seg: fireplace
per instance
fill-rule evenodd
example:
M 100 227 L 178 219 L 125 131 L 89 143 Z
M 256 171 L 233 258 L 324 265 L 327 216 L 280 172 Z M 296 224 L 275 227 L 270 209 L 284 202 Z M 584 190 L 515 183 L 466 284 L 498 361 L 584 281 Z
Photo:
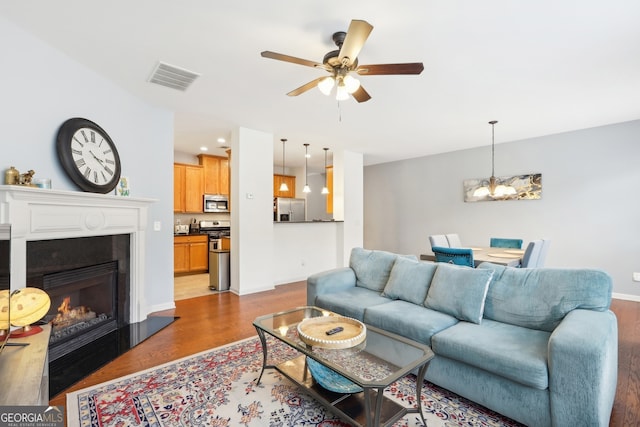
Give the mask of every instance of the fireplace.
M 30 286 L 45 289 L 53 303 L 45 321 L 58 315 L 58 308 L 87 313 L 94 313 L 99 322 L 61 328 L 60 345 L 51 344 L 49 358 L 50 393 L 54 395 L 174 321 L 174 317 L 146 316 L 151 310 L 145 300 L 145 251 L 148 209 L 154 200 L 140 198 L 9 185 L 0 185 L 0 224 L 11 224 L 9 288 L 13 290 Z M 81 345 L 84 339 L 91 339 L 91 345 Z M 66 351 L 78 346 L 77 350 Z
M 49 348 L 49 360 L 53 361 L 129 323 L 128 303 L 129 295 L 129 235 L 115 235 L 27 242 L 27 286 L 41 288 L 48 294 L 51 300 L 51 306 L 43 321 L 53 324 Z

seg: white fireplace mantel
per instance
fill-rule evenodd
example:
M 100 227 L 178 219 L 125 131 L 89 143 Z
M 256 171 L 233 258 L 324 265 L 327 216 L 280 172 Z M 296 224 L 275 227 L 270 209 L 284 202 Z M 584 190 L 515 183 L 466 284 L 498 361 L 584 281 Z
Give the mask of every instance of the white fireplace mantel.
M 0 223 L 11 225 L 11 245 L 10 290 L 24 288 L 26 283 L 26 250 L 28 241 L 61 239 L 122 234 L 130 234 L 130 297 L 130 322 L 140 322 L 146 318 L 146 308 L 144 295 L 145 249 L 148 208 L 155 200 L 92 193 L 44 189 L 32 187 L 8 185 L 0 185 Z

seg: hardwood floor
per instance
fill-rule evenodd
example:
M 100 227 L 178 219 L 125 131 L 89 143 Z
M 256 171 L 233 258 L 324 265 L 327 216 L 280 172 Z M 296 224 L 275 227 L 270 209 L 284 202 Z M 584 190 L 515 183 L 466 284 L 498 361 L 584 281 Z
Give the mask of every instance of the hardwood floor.
M 279 286 L 274 290 L 240 297 L 228 292 L 176 301 L 176 309 L 156 313 L 152 315 L 179 316 L 177 321 L 104 367 L 50 400 L 50 405 L 65 405 L 65 393 L 94 385 L 202 351 L 256 335 L 252 322 L 257 316 L 306 304 L 305 281 Z M 640 426 L 640 303 L 627 301 L 613 300 L 611 308 L 617 316 L 619 329 L 619 363 L 617 392 L 611 419 L 610 426 Z

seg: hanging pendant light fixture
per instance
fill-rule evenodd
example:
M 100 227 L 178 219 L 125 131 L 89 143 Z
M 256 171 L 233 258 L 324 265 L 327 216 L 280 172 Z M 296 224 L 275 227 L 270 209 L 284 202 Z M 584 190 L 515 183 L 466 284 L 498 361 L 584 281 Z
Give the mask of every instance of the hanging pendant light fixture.
M 488 185 L 477 188 L 472 195 L 475 197 L 484 197 L 489 196 L 493 198 L 499 198 L 516 194 L 516 191 L 514 187 L 507 185 L 500 184 L 498 185 L 495 177 L 494 166 L 495 149 L 494 144 L 494 125 L 499 122 L 495 120 L 488 122 L 492 127 L 492 173 Z
M 325 195 L 330 193 L 328 188 L 327 185 L 327 153 L 329 149 L 329 148 L 324 147 L 326 148 L 323 148 L 324 152 L 324 157 L 325 177 L 325 181 L 324 186 L 322 189 L 321 194 L 325 194 Z
M 311 144 L 305 143 L 304 142 L 305 150 L 305 184 L 303 189 L 303 193 L 307 193 L 311 192 L 311 190 L 308 184 L 308 176 L 307 169 L 308 159 L 310 156 L 308 153 L 308 146 Z
M 281 138 L 282 144 L 282 175 L 286 174 L 285 173 L 285 142 L 288 140 L 283 138 L 282 140 Z M 284 181 L 284 177 L 281 178 L 282 181 L 280 186 L 279 191 L 284 192 L 285 192 L 289 191 L 288 184 L 287 186 L 285 179 Z

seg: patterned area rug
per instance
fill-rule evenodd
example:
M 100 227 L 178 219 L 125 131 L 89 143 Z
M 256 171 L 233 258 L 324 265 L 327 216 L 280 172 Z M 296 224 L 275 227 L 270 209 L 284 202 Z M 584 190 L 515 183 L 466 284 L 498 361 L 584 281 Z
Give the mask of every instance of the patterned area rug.
M 243 426 L 248 427 L 281 426 L 348 427 L 311 397 L 300 391 L 298 387 L 272 369 L 266 370 L 259 387 L 255 383 L 262 365 L 262 349 L 257 336 L 127 376 L 67 394 L 67 426 L 72 427 L 122 427 L 145 426 L 158 427 L 181 426 Z M 519 426 L 519 424 L 425 381 L 422 406 L 428 426 Z M 409 375 L 388 387 L 385 394 L 405 406 L 412 407 L 415 402 L 415 376 Z M 276 340 L 269 339 L 270 362 L 284 361 L 298 355 L 294 350 Z M 424 426 L 418 414 L 411 414 L 396 423 L 394 427 Z

